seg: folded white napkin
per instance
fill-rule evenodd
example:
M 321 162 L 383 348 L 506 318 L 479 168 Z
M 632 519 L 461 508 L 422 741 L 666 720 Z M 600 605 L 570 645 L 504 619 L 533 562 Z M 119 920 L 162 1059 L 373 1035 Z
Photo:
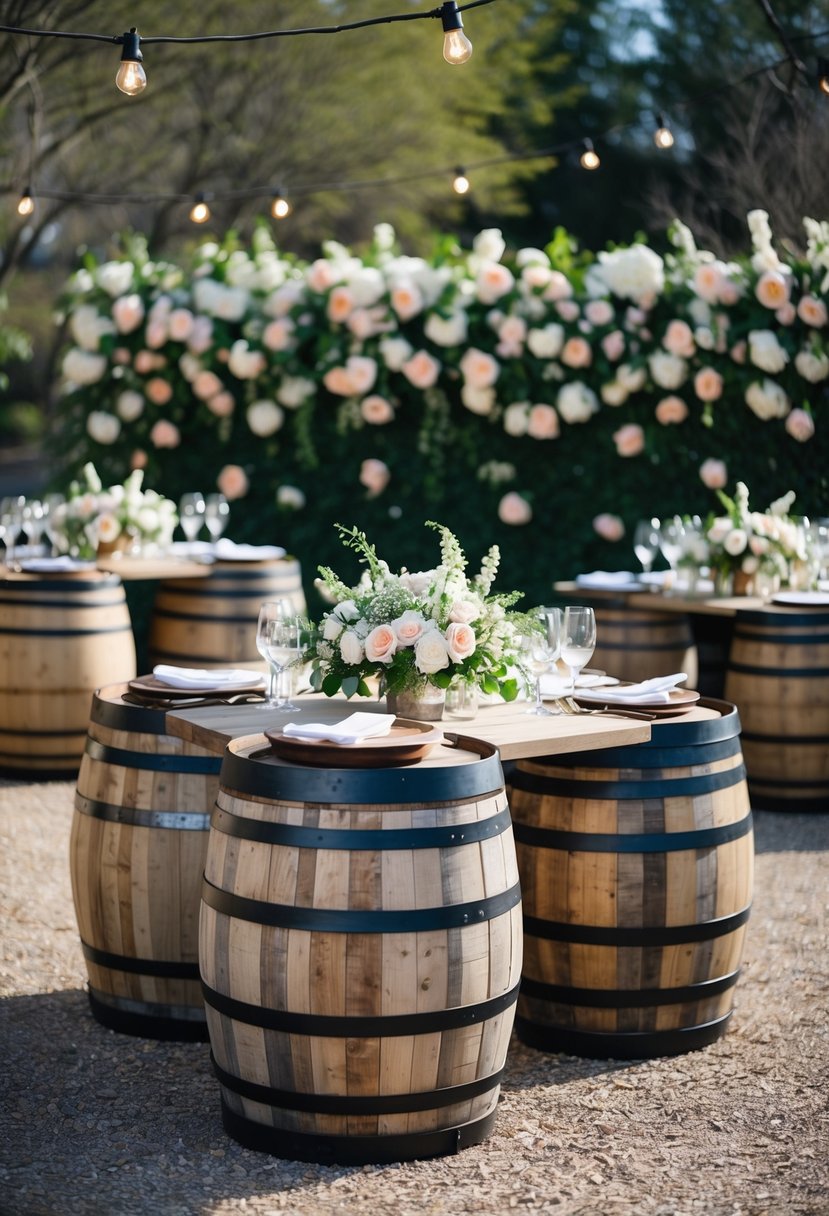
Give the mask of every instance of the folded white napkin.
M 95 562 L 75 559 L 67 555 L 50 557 L 31 558 L 20 561 L 20 569 L 25 572 L 53 572 L 87 570 L 95 568 Z
M 215 544 L 213 548 L 216 559 L 221 560 L 254 561 L 278 559 L 285 556 L 286 550 L 280 546 L 262 545 L 238 544 L 222 537 Z
M 541 676 L 541 688 L 542 696 L 551 697 L 568 695 L 571 687 L 571 680 L 569 676 L 553 673 L 546 673 Z M 618 678 L 594 674 L 581 674 L 576 681 L 576 689 L 616 686 L 619 682 Z
M 604 571 L 595 571 L 577 575 L 575 581 L 579 586 L 602 588 L 614 588 L 637 584 L 638 580 L 636 575 L 627 571 L 608 572 Z
M 327 724 L 321 723 L 287 723 L 282 729 L 282 734 L 291 738 L 309 740 L 326 740 L 343 745 L 355 744 L 367 739 L 388 735 L 395 718 L 395 714 L 382 714 L 362 712 L 356 712 L 340 722 Z
M 195 669 L 163 665 L 158 665 L 153 668 L 153 674 L 160 683 L 177 688 L 210 689 L 224 686 L 246 688 L 263 684 L 264 678 L 261 673 L 245 669 Z
M 669 676 L 651 678 L 636 684 L 616 686 L 609 692 L 597 688 L 578 691 L 579 699 L 593 700 L 604 702 L 611 698 L 614 702 L 637 703 L 670 703 L 670 692 L 675 690 L 679 684 L 688 679 L 686 673 L 677 673 Z

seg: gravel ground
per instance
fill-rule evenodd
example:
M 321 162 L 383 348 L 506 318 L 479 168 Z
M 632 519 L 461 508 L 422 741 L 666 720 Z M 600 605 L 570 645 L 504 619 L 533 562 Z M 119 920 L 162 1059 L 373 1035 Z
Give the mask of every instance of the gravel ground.
M 718 1044 L 682 1057 L 620 1064 L 544 1054 L 512 1042 L 495 1130 L 485 1143 L 450 1158 L 392 1166 L 333 1168 L 285 1161 L 243 1149 L 224 1133 L 206 1045 L 163 1043 L 109 1032 L 92 1019 L 84 991 L 85 974 L 71 900 L 68 860 L 73 784 L 0 781 L 0 1212 L 5 1216 L 189 1216 L 243 1212 L 266 1216 L 396 1212 L 396 1216 L 464 1213 L 545 1212 L 564 1216 L 778 1214 L 829 1213 L 829 1024 L 829 952 L 827 938 L 829 875 L 829 815 L 756 814 L 757 868 L 754 907 L 731 1030 Z

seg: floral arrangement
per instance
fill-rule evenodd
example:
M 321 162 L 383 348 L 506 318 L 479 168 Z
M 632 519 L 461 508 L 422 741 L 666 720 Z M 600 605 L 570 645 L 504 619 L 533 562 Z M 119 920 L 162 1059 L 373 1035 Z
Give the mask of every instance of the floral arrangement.
M 445 690 L 454 680 L 477 684 L 483 692 L 514 700 L 518 693 L 518 681 L 508 674 L 510 666 L 519 663 L 517 632 L 522 615 L 508 611 L 523 593 L 490 594 L 500 558 L 497 546 L 490 547 L 475 578 L 466 578 L 466 559 L 455 536 L 444 526 L 430 521 L 427 525 L 439 531 L 441 562 L 433 571 L 392 573 L 362 532 L 336 525 L 346 546 L 356 551 L 366 568 L 358 585 L 350 589 L 329 567 L 319 567 L 324 586 L 335 605 L 321 621 L 318 640 L 307 656 L 313 661 L 311 686 L 331 696 L 341 690 L 347 695 L 371 696 L 366 677 L 381 676 L 387 692 L 413 692 L 427 683 Z
M 56 547 L 60 552 L 81 558 L 93 558 L 101 546 L 113 546 L 122 538 L 141 547 L 152 544 L 162 549 L 169 545 L 178 519 L 175 504 L 152 490 L 142 490 L 143 472 L 137 469 L 121 484 L 104 489 L 94 465 L 88 462 L 83 468 L 83 482 L 72 482 L 66 501 L 55 508 L 52 517 L 52 530 Z
M 806 538 L 803 528 L 788 514 L 796 496 L 792 490 L 775 501 L 763 512 L 750 511 L 749 506 L 749 492 L 745 483 L 739 482 L 733 499 L 720 490 L 716 492 L 727 513 L 709 520 L 706 531 L 709 565 L 716 571 L 727 574 L 739 571 L 752 577 L 759 572 L 778 577 L 783 584 L 790 582 L 793 569 L 801 567 L 807 560 Z

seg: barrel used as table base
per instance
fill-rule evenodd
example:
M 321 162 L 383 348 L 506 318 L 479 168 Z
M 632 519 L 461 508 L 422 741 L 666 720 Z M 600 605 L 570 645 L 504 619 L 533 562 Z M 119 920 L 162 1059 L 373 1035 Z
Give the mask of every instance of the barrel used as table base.
M 743 724 L 742 736 L 751 802 L 757 810 L 829 812 L 829 613 L 815 609 L 807 611 L 775 607 L 768 611 L 737 611 L 726 673 L 725 696 L 738 705 Z
M 136 674 L 136 654 L 131 621 L 121 578 L 95 572 L 42 576 L 9 573 L 0 578 L 0 770 L 46 778 L 75 777 L 85 744 L 91 696 L 96 688 L 107 681 L 132 679 Z
M 686 672 L 688 687 L 696 687 L 698 664 L 697 653 L 689 618 L 683 614 L 667 613 L 631 607 L 624 600 L 612 601 L 605 599 L 593 601 L 597 627 L 597 645 L 590 665 L 600 668 L 621 679 L 635 682 L 673 672 Z
M 315 769 L 288 765 L 271 756 L 258 736 L 230 743 L 223 764 L 219 796 L 210 831 L 201 914 L 200 962 L 213 1058 L 227 1131 L 243 1144 L 282 1157 L 343 1164 L 392 1162 L 451 1153 L 485 1138 L 493 1123 L 513 1020 L 521 963 L 520 893 L 510 818 L 497 751 L 489 745 L 451 739 L 416 766 L 399 769 Z
M 676 1054 L 707 1045 L 725 1033 L 731 1013 L 752 896 L 753 837 L 737 710 L 726 702 L 705 699 L 686 717 L 654 722 L 650 743 L 518 762 L 510 776 L 510 795 L 524 903 L 525 958 L 516 1023 L 518 1037 L 536 1048 L 588 1057 L 627 1059 Z
M 291 558 L 256 562 L 217 562 L 204 579 L 165 580 L 159 584 L 150 621 L 149 652 L 151 664 L 161 663 L 185 666 L 212 667 L 230 665 L 263 668 L 263 661 L 256 648 L 256 626 L 261 602 L 289 598 L 299 615 L 306 611 L 299 561 Z
M 90 1005 L 97 1020 L 114 1030 L 159 1039 L 207 1039 L 207 1030 L 198 969 L 198 917 L 210 815 L 218 790 L 221 757 L 166 734 L 164 712 L 121 702 L 122 684 L 100 689 L 93 698 L 86 749 L 78 777 L 70 850 L 71 876 L 76 916 L 88 972 Z

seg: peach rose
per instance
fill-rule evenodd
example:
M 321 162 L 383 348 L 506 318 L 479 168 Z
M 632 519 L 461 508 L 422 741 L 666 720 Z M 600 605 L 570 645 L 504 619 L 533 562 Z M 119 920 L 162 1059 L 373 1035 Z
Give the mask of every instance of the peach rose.
M 555 309 L 560 318 L 566 322 L 572 322 L 578 319 L 580 312 L 579 306 L 575 301 L 568 299 L 561 300 L 555 305 Z
M 550 274 L 543 296 L 544 300 L 555 302 L 569 299 L 573 293 L 573 288 L 571 283 L 563 273 L 554 269 Z
M 311 290 L 320 293 L 325 291 L 332 286 L 334 276 L 331 263 L 324 259 L 316 259 L 307 269 L 305 275 L 306 281 Z
M 374 385 L 377 374 L 377 362 L 371 357 L 354 355 L 348 358 L 346 362 L 346 369 L 351 385 L 353 395 L 362 395 L 368 392 Z
M 323 377 L 323 383 L 327 390 L 333 394 L 340 396 L 348 396 L 352 395 L 352 388 L 350 376 L 344 367 L 338 366 L 328 370 Z
M 170 312 L 168 320 L 170 338 L 176 341 L 185 342 L 190 338 L 194 328 L 194 317 L 190 309 L 178 308 Z
M 228 417 L 234 412 L 235 406 L 235 401 L 231 393 L 227 391 L 222 391 L 209 398 L 206 404 L 209 411 L 218 417 Z
M 700 479 L 706 487 L 713 490 L 722 489 L 726 486 L 728 479 L 728 472 L 726 464 L 720 459 L 709 458 L 704 461 L 699 470 Z
M 693 332 L 688 324 L 684 321 L 676 319 L 671 321 L 667 327 L 663 340 L 663 345 L 669 353 L 678 357 L 691 358 L 695 352 L 695 346 Z
M 494 303 L 514 287 L 514 278 L 510 270 L 498 262 L 487 262 L 482 267 L 477 276 L 476 283 L 477 298 L 483 303 L 488 304 Z
M 134 370 L 143 376 L 156 369 L 158 365 L 158 356 L 147 350 L 141 350 L 136 353 L 134 360 Z
M 625 527 L 623 521 L 618 515 L 607 513 L 602 513 L 593 518 L 592 525 L 594 530 L 601 538 L 610 542 L 618 542 L 625 536 Z
M 154 377 L 147 381 L 145 387 L 145 393 L 150 402 L 157 406 L 162 406 L 168 403 L 173 395 L 173 390 L 169 382 L 159 377 Z
M 368 489 L 370 498 L 380 494 L 386 487 L 390 481 L 391 475 L 387 465 L 379 459 L 370 458 L 362 461 L 359 477 L 360 483 Z
M 685 403 L 679 396 L 670 395 L 660 400 L 655 409 L 655 414 L 659 423 L 663 425 L 678 424 L 683 422 L 688 417 L 688 409 Z
M 693 285 L 696 294 L 703 300 L 709 303 L 715 303 L 720 300 L 724 282 L 724 277 L 718 265 L 709 263 L 705 263 L 698 266 L 694 274 Z
M 812 295 L 803 295 L 797 306 L 797 314 L 804 323 L 815 328 L 821 328 L 827 324 L 827 307 L 823 300 Z
M 247 493 L 249 488 L 248 478 L 243 468 L 235 464 L 230 464 L 223 467 L 218 476 L 216 482 L 218 490 L 230 501 L 244 497 Z
M 160 419 L 154 425 L 149 435 L 150 440 L 156 448 L 176 448 L 180 443 L 181 438 L 179 430 L 174 424 L 166 420 Z
M 391 306 L 401 321 L 406 321 L 417 315 L 422 311 L 424 304 L 423 296 L 418 287 L 410 282 L 400 282 L 391 290 Z
M 141 449 L 135 449 L 132 453 L 130 459 L 130 468 L 133 470 L 146 468 L 148 461 L 147 453 Z
M 337 286 L 330 292 L 326 308 L 326 313 L 329 320 L 335 323 L 344 323 L 353 309 L 355 303 L 353 293 L 346 286 Z
M 711 402 L 721 398 L 723 386 L 722 375 L 709 366 L 699 369 L 694 378 L 694 389 L 697 396 L 701 401 Z
M 395 631 L 398 641 L 402 646 L 413 646 L 424 633 L 426 622 L 419 612 L 412 610 L 408 610 L 390 624 Z
M 119 365 L 125 365 L 129 363 L 131 359 L 131 354 L 128 348 L 122 347 L 116 347 L 112 353 L 112 362 Z
M 614 433 L 613 437 L 618 455 L 625 457 L 632 457 L 638 455 L 644 450 L 645 443 L 644 430 L 637 424 L 626 424 Z
M 360 412 L 363 419 L 367 422 L 374 425 L 381 425 L 391 422 L 394 417 L 394 411 L 390 403 L 382 396 L 374 394 L 364 398 L 360 404 Z
M 806 442 L 812 438 L 815 432 L 815 426 L 811 414 L 799 407 L 791 411 L 786 418 L 784 425 L 787 432 L 792 438 L 799 442 Z
M 476 637 L 474 631 L 469 624 L 460 622 L 452 622 L 445 631 L 444 635 L 446 642 L 448 654 L 451 660 L 455 662 L 461 662 L 474 653 L 476 645 Z
M 746 360 L 748 351 L 748 343 L 744 340 L 740 340 L 732 346 L 730 353 L 732 360 L 736 363 L 740 365 L 744 364 Z
M 126 334 L 135 330 L 141 323 L 145 314 L 144 305 L 139 295 L 134 294 L 119 297 L 113 302 L 112 309 L 113 320 L 119 333 Z
M 765 271 L 759 278 L 755 288 L 755 296 L 762 305 L 774 312 L 788 302 L 790 293 L 790 282 L 788 276 L 776 271 Z
M 606 358 L 611 362 L 616 362 L 621 358 L 625 350 L 625 337 L 622 331 L 615 329 L 601 339 L 601 346 Z
M 154 318 L 149 321 L 146 328 L 145 339 L 147 346 L 152 349 L 156 349 L 164 345 L 168 337 L 168 327 L 166 319 Z
M 498 506 L 498 516 L 502 523 L 512 526 L 517 526 L 529 523 L 532 518 L 532 509 L 528 501 L 515 491 L 505 494 L 501 499 Z
M 466 351 L 460 361 L 459 366 L 466 384 L 473 388 L 486 388 L 492 386 L 497 379 L 500 372 L 500 365 L 491 355 L 473 347 Z
M 281 351 L 292 348 L 295 326 L 290 318 L 284 317 L 271 321 L 265 328 L 262 335 L 262 341 L 266 348 L 272 351 Z
M 567 366 L 573 368 L 583 368 L 589 366 L 592 361 L 592 351 L 590 345 L 583 337 L 573 337 L 566 341 L 560 356 L 561 361 Z
M 368 661 L 375 662 L 390 663 L 398 647 L 397 637 L 393 628 L 386 624 L 381 624 L 373 629 L 365 639 L 365 656 Z
M 788 326 L 792 325 L 797 315 L 797 310 L 790 300 L 785 302 L 782 306 L 775 311 L 775 318 L 781 325 Z
M 559 436 L 560 430 L 558 414 L 553 406 L 545 403 L 539 403 L 531 406 L 527 422 L 526 432 L 530 437 L 540 440 L 554 439 Z
M 587 319 L 592 325 L 599 326 L 607 325 L 614 319 L 615 313 L 613 307 L 608 300 L 601 299 L 595 299 L 588 302 L 585 307 L 585 315 Z
M 207 371 L 201 371 L 196 376 L 192 382 L 192 389 L 195 395 L 202 400 L 207 400 L 223 390 L 224 386 L 219 378 L 213 372 Z
M 436 383 L 441 367 L 440 363 L 426 351 L 420 350 L 404 361 L 400 369 L 408 381 L 416 388 L 423 389 L 431 387 Z

